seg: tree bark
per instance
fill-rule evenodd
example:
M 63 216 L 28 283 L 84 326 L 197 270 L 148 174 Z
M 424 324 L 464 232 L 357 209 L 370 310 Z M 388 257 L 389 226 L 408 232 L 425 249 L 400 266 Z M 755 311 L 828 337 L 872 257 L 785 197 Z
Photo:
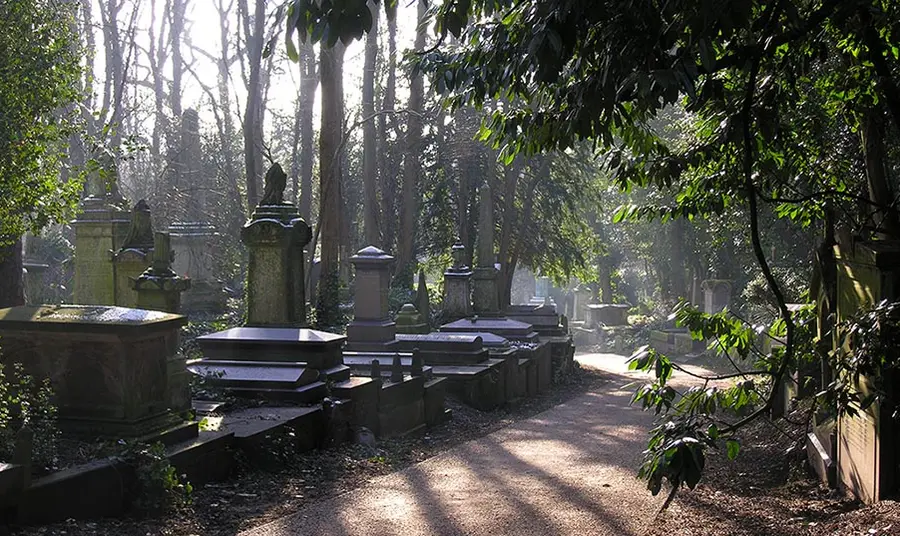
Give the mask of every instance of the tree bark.
M 239 0 L 239 12 L 243 20 L 244 38 L 246 44 L 248 68 L 247 89 L 248 93 L 243 120 L 247 205 L 251 212 L 257 204 L 259 199 L 259 188 L 263 173 L 263 126 L 261 122 L 263 102 L 262 53 L 264 42 L 265 0 L 255 0 L 254 15 L 250 17 L 247 0 Z
M 388 133 L 389 128 L 397 130 L 395 126 L 396 118 L 394 114 L 386 113 L 378 117 L 379 131 L 378 139 L 382 145 L 380 152 L 381 158 L 380 177 L 382 232 L 381 248 L 389 252 L 393 249 L 396 236 L 396 186 L 397 182 L 396 163 L 396 152 L 394 148 L 394 143 Z M 394 111 L 396 106 L 396 83 L 397 55 L 396 38 L 397 32 L 396 7 L 389 8 L 386 14 L 388 33 L 388 70 L 382 106 L 382 111 Z
M 299 209 L 301 216 L 309 222 L 311 220 L 313 171 L 314 163 L 314 146 L 313 111 L 316 89 L 319 79 L 316 59 L 312 44 L 303 42 L 299 51 L 300 57 L 299 61 L 301 68 L 300 93 L 300 126 L 300 184 Z
M 893 209 L 894 201 L 885 164 L 885 151 L 883 141 L 884 134 L 880 119 L 874 110 L 869 110 L 864 115 L 860 131 L 862 147 L 866 166 L 866 173 L 869 196 L 872 202 L 877 205 L 871 212 L 876 234 L 882 238 L 900 238 L 900 219 L 898 219 L 897 211 Z
M 0 308 L 4 308 L 25 305 L 25 295 L 23 273 L 23 261 L 22 240 L 20 236 L 12 245 L 0 247 Z
M 376 132 L 376 125 L 373 117 L 375 110 L 375 75 L 378 51 L 378 7 L 370 2 L 370 9 L 373 14 L 373 24 L 366 37 L 364 69 L 362 87 L 363 137 L 363 212 L 364 238 L 366 245 L 381 245 L 380 228 L 378 220 L 379 204 L 377 195 L 378 175 Z
M 320 135 L 320 161 L 319 213 L 321 244 L 321 282 L 338 272 L 339 252 L 341 240 L 341 177 L 342 173 L 340 144 L 343 132 L 343 119 L 342 66 L 345 48 L 340 42 L 332 48 L 322 47 L 320 53 L 320 70 L 322 90 L 322 109 Z
M 415 257 L 415 226 L 418 214 L 419 196 L 419 184 L 421 172 L 422 136 L 423 125 L 422 116 L 424 105 L 424 84 L 423 77 L 420 72 L 410 82 L 409 114 L 408 114 L 406 138 L 407 152 L 404 163 L 402 190 L 400 239 L 398 244 L 397 271 L 408 271 L 411 276 Z M 425 23 L 426 9 L 425 0 L 418 0 L 418 24 L 414 48 L 418 52 L 424 50 L 425 42 Z

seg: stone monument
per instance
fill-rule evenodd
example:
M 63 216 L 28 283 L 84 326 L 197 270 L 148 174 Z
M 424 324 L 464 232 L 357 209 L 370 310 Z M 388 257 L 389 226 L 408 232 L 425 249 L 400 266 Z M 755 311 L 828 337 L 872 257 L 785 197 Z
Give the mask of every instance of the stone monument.
M 115 305 L 115 275 L 110 253 L 119 250 L 129 230 L 131 217 L 119 192 L 115 178 L 115 167 L 110 157 L 102 160 L 108 166 L 104 169 L 93 170 L 88 176 L 85 186 L 85 196 L 81 202 L 78 215 L 72 223 L 75 231 L 75 251 L 74 258 L 75 268 L 73 296 L 74 303 L 111 305 Z M 104 176 L 112 178 L 108 181 L 104 180 Z
M 191 404 L 181 391 L 175 392 L 184 373 L 184 361 L 176 359 L 181 327 L 187 322 L 184 317 L 160 312 L 105 306 L 62 306 L 16 307 L 0 310 L 0 335 L 3 339 L 2 363 L 21 362 L 28 373 L 37 378 L 49 378 L 53 388 L 62 430 L 93 436 L 120 437 L 141 437 L 160 432 L 182 422 L 177 413 Z M 184 428 L 187 435 L 196 435 L 197 424 Z
M 171 268 L 172 251 L 170 245 L 170 239 L 168 233 L 156 232 L 154 237 L 153 260 L 151 266 L 138 277 L 131 280 L 132 289 L 137 293 L 137 307 L 142 309 L 163 311 L 175 314 L 179 313 L 182 292 L 191 288 L 191 280 L 177 275 Z
M 444 284 L 443 311 L 446 318 L 453 320 L 470 316 L 472 312 L 472 305 L 471 280 L 473 273 L 464 261 L 465 253 L 465 246 L 458 241 L 452 247 L 453 266 L 444 273 Z
M 149 266 L 152 260 L 154 241 L 152 222 L 150 207 L 145 200 L 140 200 L 133 208 L 130 228 L 119 249 L 111 254 L 114 277 L 114 304 L 125 307 L 137 307 L 137 295 L 130 281 L 140 276 Z
M 431 315 L 430 300 L 424 270 L 420 270 L 418 278 L 418 285 L 415 300 L 415 306 L 417 311 L 425 325 L 430 328 L 431 322 Z
M 709 279 L 711 280 L 704 280 L 701 285 L 701 289 L 704 297 L 704 304 L 703 311 L 708 314 L 713 314 L 718 313 L 727 308 L 730 303 L 732 287 L 732 282 L 729 280 Z
M 356 273 L 354 307 L 354 318 L 347 327 L 348 344 L 347 349 L 353 351 L 367 350 L 372 351 L 384 350 L 394 342 L 396 331 L 395 323 L 390 317 L 388 300 L 392 267 L 394 258 L 374 246 L 367 246 L 350 259 Z
M 311 239 L 311 229 L 299 215 L 295 206 L 284 202 L 283 193 L 287 178 L 280 165 L 275 164 L 267 171 L 265 183 L 265 194 L 241 233 L 242 241 L 249 251 L 249 263 L 247 277 L 247 326 L 304 326 L 306 322 L 306 306 L 304 282 L 304 248 Z
M 480 315 L 500 315 L 499 295 L 497 283 L 497 270 L 495 265 L 494 244 L 494 228 L 493 205 L 491 190 L 488 185 L 483 185 L 480 190 L 477 255 L 478 264 L 474 272 L 473 311 Z
M 178 171 L 189 188 L 184 221 L 173 222 L 169 227 L 174 257 L 173 268 L 178 275 L 191 277 L 192 285 L 182 296 L 182 309 L 187 312 L 223 313 L 227 307 L 227 297 L 222 282 L 216 279 L 214 272 L 214 253 L 215 241 L 218 235 L 215 228 L 208 222 L 206 197 L 207 189 L 200 166 L 202 156 L 201 151 L 198 113 L 192 109 L 186 109 L 182 115 L 181 150 L 178 159 L 179 167 Z

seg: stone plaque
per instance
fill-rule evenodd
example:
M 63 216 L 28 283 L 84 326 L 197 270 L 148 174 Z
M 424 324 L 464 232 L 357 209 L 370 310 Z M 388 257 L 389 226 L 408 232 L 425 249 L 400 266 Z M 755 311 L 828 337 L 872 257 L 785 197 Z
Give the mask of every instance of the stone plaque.
M 880 492 L 879 486 L 878 445 L 876 426 L 872 416 L 864 412 L 859 412 L 856 416 L 852 417 L 845 415 L 839 419 L 838 434 L 838 474 L 841 485 L 865 502 L 870 503 L 878 500 Z

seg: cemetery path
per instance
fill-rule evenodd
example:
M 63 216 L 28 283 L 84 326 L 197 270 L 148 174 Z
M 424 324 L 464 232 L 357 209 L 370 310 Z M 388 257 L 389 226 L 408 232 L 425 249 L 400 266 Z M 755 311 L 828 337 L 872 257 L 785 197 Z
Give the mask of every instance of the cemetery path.
M 580 363 L 615 374 L 600 392 L 587 393 L 544 412 L 486 436 L 455 447 L 439 455 L 398 472 L 375 478 L 361 488 L 305 507 L 291 515 L 242 534 L 249 536 L 325 535 L 341 536 L 514 534 L 519 535 L 637 535 L 645 533 L 662 502 L 664 493 L 654 498 L 635 476 L 653 417 L 628 404 L 633 391 L 624 385 L 636 378 L 626 376 L 625 357 L 612 354 L 590 354 L 578 356 Z

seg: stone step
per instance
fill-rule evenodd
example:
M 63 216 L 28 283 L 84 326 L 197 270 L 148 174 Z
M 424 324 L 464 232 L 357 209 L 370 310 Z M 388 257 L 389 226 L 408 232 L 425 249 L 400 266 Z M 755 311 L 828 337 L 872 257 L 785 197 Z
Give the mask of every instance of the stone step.
M 327 388 L 325 382 L 319 381 L 295 388 L 287 388 L 283 389 L 273 388 L 244 388 L 236 387 L 228 388 L 227 391 L 235 396 L 250 397 L 257 397 L 271 400 L 288 401 L 298 403 L 310 404 L 320 402 L 327 394 Z
M 189 371 L 205 377 L 209 383 L 226 388 L 236 388 L 291 389 L 312 383 L 318 380 L 320 376 L 319 371 L 306 367 L 304 363 L 266 362 L 260 361 L 252 362 L 225 360 L 212 360 L 206 359 L 188 366 Z

